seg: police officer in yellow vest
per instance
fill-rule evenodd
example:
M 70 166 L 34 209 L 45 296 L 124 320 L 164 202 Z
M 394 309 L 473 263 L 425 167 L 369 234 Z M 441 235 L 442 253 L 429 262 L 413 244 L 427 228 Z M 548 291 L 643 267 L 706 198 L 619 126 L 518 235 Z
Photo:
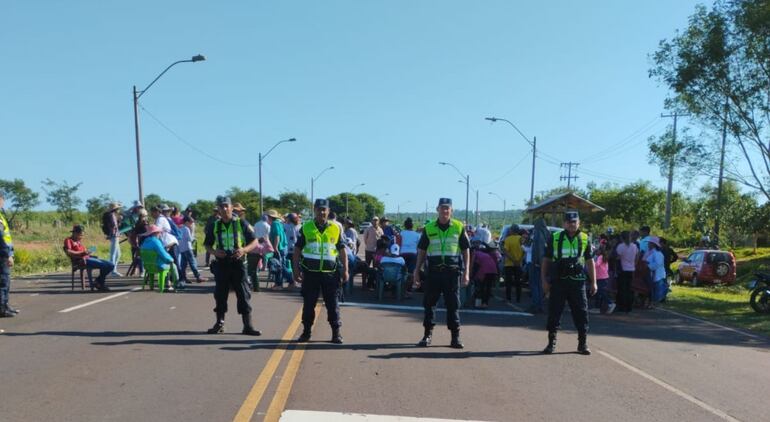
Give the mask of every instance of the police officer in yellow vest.
M 13 317 L 19 312 L 11 307 L 8 302 L 11 279 L 10 272 L 14 264 L 13 257 L 14 253 L 10 227 L 4 215 L 4 209 L 5 197 L 4 193 L 0 190 L 0 317 Z
M 303 297 L 303 308 L 302 315 L 303 331 L 297 341 L 306 342 L 310 340 L 312 327 L 315 319 L 315 307 L 320 293 L 322 293 L 327 311 L 327 318 L 332 330 L 331 343 L 341 344 L 343 339 L 340 333 L 341 321 L 338 300 L 338 290 L 340 286 L 340 280 L 337 265 L 341 265 L 342 280 L 348 280 L 348 262 L 340 226 L 328 220 L 329 210 L 329 203 L 327 199 L 320 198 L 315 200 L 314 207 L 314 219 L 303 224 L 301 228 L 294 246 L 293 261 L 293 268 L 300 270 L 293 272 L 294 281 L 302 284 L 301 293 Z
M 549 355 L 555 351 L 556 337 L 565 303 L 569 304 L 574 324 L 578 334 L 578 353 L 586 355 L 592 354 L 587 344 L 588 319 L 587 304 L 586 283 L 588 279 L 590 286 L 590 295 L 596 294 L 597 285 L 591 247 L 588 236 L 579 230 L 579 216 L 577 211 L 566 211 L 564 221 L 564 230 L 552 235 L 550 240 L 546 245 L 546 251 L 542 261 L 541 281 L 545 292 L 550 292 L 547 327 L 548 333 L 548 345 L 542 352 Z
M 448 198 L 440 198 L 437 209 L 439 219 L 427 223 L 418 244 L 418 254 L 416 267 L 413 277 L 416 288 L 421 284 L 420 272 L 426 259 L 428 264 L 427 277 L 425 281 L 423 301 L 424 311 L 424 336 L 417 346 L 426 347 L 431 344 L 434 320 L 435 306 L 443 293 L 447 310 L 447 325 L 451 333 L 451 348 L 464 348 L 459 336 L 460 323 L 459 314 L 459 280 L 462 276 L 462 285 L 467 287 L 470 279 L 469 275 L 470 243 L 461 221 L 452 218 L 452 201 Z
M 214 274 L 215 280 L 214 296 L 216 304 L 215 311 L 217 319 L 214 326 L 206 332 L 212 334 L 224 333 L 224 324 L 229 292 L 231 288 L 235 291 L 237 302 L 237 312 L 242 315 L 243 327 L 242 334 L 256 336 L 262 335 L 260 331 L 254 329 L 251 322 L 250 289 L 246 267 L 246 255 L 257 246 L 257 241 L 252 228 L 246 221 L 234 215 L 231 198 L 219 196 L 217 202 L 220 218 L 211 225 L 206 227 L 204 245 L 207 251 L 215 257 L 215 261 L 210 264 L 210 271 Z

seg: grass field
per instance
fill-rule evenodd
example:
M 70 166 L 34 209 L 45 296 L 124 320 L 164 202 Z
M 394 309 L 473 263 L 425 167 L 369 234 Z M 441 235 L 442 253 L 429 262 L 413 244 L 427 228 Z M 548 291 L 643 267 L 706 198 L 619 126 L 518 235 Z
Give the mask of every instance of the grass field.
M 759 248 L 756 252 L 751 248 L 740 248 L 733 251 L 737 261 L 737 283 L 732 286 L 715 286 L 693 287 L 685 285 L 674 285 L 665 305 L 666 308 L 678 311 L 702 318 L 750 330 L 770 336 L 770 315 L 764 315 L 754 312 L 749 305 L 749 291 L 745 286 L 753 277 L 754 272 L 770 270 L 770 248 Z M 685 250 L 680 256 L 687 255 Z

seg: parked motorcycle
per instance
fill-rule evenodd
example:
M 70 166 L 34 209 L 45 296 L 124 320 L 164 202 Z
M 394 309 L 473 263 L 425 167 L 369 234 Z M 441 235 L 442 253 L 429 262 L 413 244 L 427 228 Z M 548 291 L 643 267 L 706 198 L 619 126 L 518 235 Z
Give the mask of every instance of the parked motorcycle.
M 770 274 L 760 273 L 755 273 L 755 279 L 748 284 L 749 289 L 751 289 L 750 300 L 750 305 L 755 312 L 762 313 L 770 313 Z

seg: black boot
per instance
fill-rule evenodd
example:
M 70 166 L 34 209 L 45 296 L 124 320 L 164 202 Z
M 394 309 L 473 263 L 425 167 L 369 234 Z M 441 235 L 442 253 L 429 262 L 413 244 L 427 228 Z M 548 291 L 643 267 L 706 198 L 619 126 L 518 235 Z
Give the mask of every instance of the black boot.
M 302 334 L 298 337 L 297 342 L 307 342 L 310 340 L 311 336 L 311 325 L 304 325 L 304 326 Z
M 424 337 L 418 342 L 417 346 L 420 347 L 427 347 L 431 345 L 432 337 L 432 328 L 425 328 L 424 333 Z
M 224 327 L 224 322 L 225 322 L 223 313 L 217 313 L 217 319 L 213 327 L 208 330 L 207 331 L 208 334 L 221 334 L 225 332 Z
M 260 330 L 255 330 L 252 325 L 251 318 L 251 313 L 246 313 L 242 314 L 242 318 L 243 324 L 242 334 L 246 335 L 255 336 L 260 336 L 261 334 Z
M 331 342 L 335 344 L 341 344 L 343 343 L 343 339 L 340 333 L 340 328 L 338 327 L 333 327 L 332 330 L 332 335 Z
M 0 318 L 4 318 L 15 317 L 17 313 L 12 312 L 7 306 L 4 306 L 0 307 Z
M 458 349 L 462 349 L 465 347 L 464 346 L 460 339 L 459 334 L 459 329 L 455 330 L 452 330 L 451 335 L 451 340 L 450 347 Z
M 556 331 L 553 331 L 548 333 L 548 344 L 542 353 L 547 354 L 551 354 L 554 352 L 556 343 Z
M 581 333 L 583 334 L 579 334 L 579 339 L 578 337 L 579 342 L 577 350 L 579 354 L 586 355 L 591 355 L 591 352 L 587 344 L 587 337 L 585 333 Z

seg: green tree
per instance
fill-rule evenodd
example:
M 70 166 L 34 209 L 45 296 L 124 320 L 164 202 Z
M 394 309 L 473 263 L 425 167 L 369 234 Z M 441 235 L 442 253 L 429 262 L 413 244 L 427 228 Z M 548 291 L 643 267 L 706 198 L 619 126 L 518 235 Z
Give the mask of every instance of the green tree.
M 31 209 L 39 205 L 39 194 L 33 191 L 25 185 L 24 181 L 20 179 L 8 180 L 0 179 L 0 190 L 5 193 L 6 208 L 9 212 L 7 216 L 9 225 L 13 226 L 16 216 L 19 215 L 27 218 Z
M 311 207 L 310 201 L 306 194 L 298 191 L 292 192 L 284 192 L 280 194 L 278 200 L 280 208 L 288 212 L 298 212 L 309 211 Z
M 247 221 L 254 222 L 259 219 L 259 192 L 253 188 L 246 189 L 246 190 L 236 187 L 231 187 L 226 193 L 230 198 L 233 203 L 240 203 L 246 210 L 246 217 Z M 270 208 L 274 208 L 274 206 L 266 201 L 264 205 L 266 210 Z
M 181 204 L 178 202 L 162 198 L 161 196 L 157 194 L 152 193 L 145 196 L 144 204 L 145 208 L 148 212 L 153 208 L 161 204 L 165 204 L 170 207 L 174 207 L 181 208 Z
M 73 223 L 77 207 L 82 203 L 82 199 L 77 196 L 77 192 L 82 183 L 71 185 L 64 181 L 60 183 L 55 182 L 47 178 L 42 182 L 43 186 L 43 190 L 47 195 L 46 199 L 48 203 L 56 208 L 62 219 L 66 223 Z
M 216 206 L 215 201 L 199 199 L 187 205 L 192 211 L 193 218 L 197 220 L 201 220 L 205 221 L 213 212 Z
M 711 8 L 699 5 L 689 20 L 688 26 L 670 40 L 662 40 L 652 58 L 654 64 L 649 72 L 650 76 L 665 84 L 673 94 L 667 101 L 669 105 L 680 104 L 696 117 L 717 129 L 727 126 L 749 173 L 741 171 L 742 166 L 729 165 L 724 168 L 728 178 L 758 191 L 770 200 L 767 184 L 770 179 L 770 145 L 767 141 L 770 136 L 770 10 L 767 0 L 716 1 Z
M 638 228 L 641 224 L 653 226 L 662 221 L 662 205 L 665 200 L 665 191 L 655 188 L 647 181 L 642 182 L 636 182 L 620 187 L 612 185 L 605 185 L 601 188 L 594 186 L 589 191 L 587 199 L 603 207 L 605 211 L 588 215 L 582 218 L 588 223 L 597 224 L 607 217 L 619 220 Z
M 100 222 L 102 214 L 106 211 L 107 206 L 112 202 L 114 202 L 113 198 L 109 194 L 105 193 L 98 196 L 90 198 L 86 200 L 86 207 L 89 220 L 93 222 Z
M 749 236 L 753 237 L 760 231 L 766 228 L 766 210 L 760 207 L 754 194 L 750 193 L 742 193 L 737 183 L 732 181 L 726 181 L 723 185 L 721 211 L 721 222 L 723 229 L 722 233 L 725 240 L 733 247 L 743 239 Z M 707 185 L 701 188 L 695 207 L 695 224 L 694 229 L 705 235 L 711 235 L 717 217 L 716 213 L 717 207 L 717 187 Z

